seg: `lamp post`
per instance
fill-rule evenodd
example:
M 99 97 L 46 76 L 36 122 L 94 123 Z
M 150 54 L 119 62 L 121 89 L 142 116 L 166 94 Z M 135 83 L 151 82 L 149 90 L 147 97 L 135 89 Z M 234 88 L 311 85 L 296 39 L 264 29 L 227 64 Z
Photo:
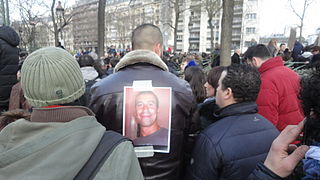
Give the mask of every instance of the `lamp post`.
M 60 31 L 60 42 L 63 47 L 64 45 L 63 34 L 62 30 L 62 26 L 64 15 L 64 11 L 66 10 L 62 7 L 61 2 L 62 1 L 58 1 L 58 4 L 56 8 L 56 15 L 58 19 L 60 28 L 59 27 Z

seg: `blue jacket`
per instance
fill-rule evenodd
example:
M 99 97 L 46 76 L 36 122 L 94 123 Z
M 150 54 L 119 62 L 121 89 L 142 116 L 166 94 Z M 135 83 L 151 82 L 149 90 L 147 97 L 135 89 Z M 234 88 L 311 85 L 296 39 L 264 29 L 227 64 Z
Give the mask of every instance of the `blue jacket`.
M 218 111 L 214 114 L 219 120 L 211 125 L 202 132 L 200 134 L 196 143 L 191 161 L 190 169 L 188 177 L 190 179 L 213 180 L 217 179 L 222 180 L 228 179 L 233 180 L 241 180 L 246 179 L 256 166 L 258 162 L 262 161 L 265 159 L 273 141 L 279 133 L 277 129 L 266 119 L 257 113 L 257 104 L 249 102 L 243 103 L 233 104 Z

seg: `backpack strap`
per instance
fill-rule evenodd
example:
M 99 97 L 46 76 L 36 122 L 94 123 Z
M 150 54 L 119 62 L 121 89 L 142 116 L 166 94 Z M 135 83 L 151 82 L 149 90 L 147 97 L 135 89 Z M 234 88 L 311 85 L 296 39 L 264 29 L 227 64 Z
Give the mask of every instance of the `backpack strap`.
M 93 179 L 96 174 L 99 170 L 105 161 L 110 155 L 112 153 L 116 146 L 122 142 L 127 141 L 128 139 L 117 133 L 112 131 L 106 131 L 102 137 L 99 143 L 91 156 L 84 166 L 82 168 L 75 177 L 74 180 L 84 180 Z

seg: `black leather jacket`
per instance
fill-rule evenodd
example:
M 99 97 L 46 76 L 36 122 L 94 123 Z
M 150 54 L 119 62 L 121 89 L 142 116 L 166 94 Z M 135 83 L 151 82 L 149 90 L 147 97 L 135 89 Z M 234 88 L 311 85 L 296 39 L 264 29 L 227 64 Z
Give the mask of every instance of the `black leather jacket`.
M 95 84 L 91 89 L 92 97 L 89 107 L 96 113 L 98 121 L 108 129 L 122 133 L 123 111 L 123 90 L 124 86 L 132 86 L 133 80 L 152 80 L 152 87 L 171 87 L 172 91 L 171 128 L 170 153 L 155 153 L 153 157 L 141 158 L 139 160 L 145 179 L 169 179 L 176 180 L 181 179 L 183 168 L 185 138 L 189 130 L 191 118 L 196 108 L 196 103 L 189 85 L 186 81 L 180 79 L 173 74 L 168 72 L 168 68 L 156 54 L 150 51 L 144 50 L 137 50 L 127 54 L 117 65 L 115 68 L 115 73 L 103 79 Z
M 12 28 L 7 26 L 2 26 L 4 27 L 0 27 L 0 110 L 2 106 L 3 107 L 8 107 L 10 94 L 12 87 L 13 86 L 17 83 L 17 79 L 16 74 L 18 70 L 19 65 L 19 50 L 17 47 L 19 44 L 20 40 L 18 35 Z

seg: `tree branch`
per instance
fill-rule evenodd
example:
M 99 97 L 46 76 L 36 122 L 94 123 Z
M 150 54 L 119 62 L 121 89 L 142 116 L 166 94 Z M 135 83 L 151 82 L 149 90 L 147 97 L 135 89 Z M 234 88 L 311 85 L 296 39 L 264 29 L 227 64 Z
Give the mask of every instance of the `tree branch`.
M 299 20 L 303 20 L 301 16 L 297 13 L 292 4 L 292 0 L 289 0 L 291 8 L 293 11 L 295 15 L 296 13 L 296 17 L 297 16 L 301 19 Z

